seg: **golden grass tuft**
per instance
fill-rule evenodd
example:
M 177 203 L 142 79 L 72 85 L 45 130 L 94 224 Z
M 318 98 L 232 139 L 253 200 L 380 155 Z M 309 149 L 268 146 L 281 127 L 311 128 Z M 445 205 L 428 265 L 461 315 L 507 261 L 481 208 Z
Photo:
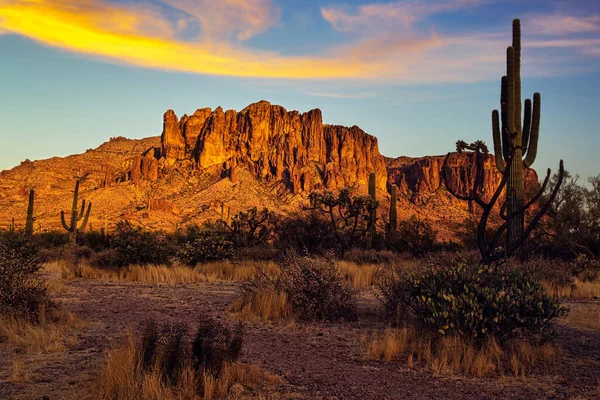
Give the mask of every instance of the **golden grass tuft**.
M 544 364 L 553 363 L 560 356 L 560 350 L 552 344 L 546 344 L 538 346 L 519 340 L 513 340 L 501 346 L 495 339 L 490 339 L 481 345 L 477 346 L 457 336 L 448 336 L 440 337 L 436 335 L 420 332 L 413 326 L 400 329 L 391 329 L 362 336 L 361 341 L 365 347 L 367 359 L 388 361 L 405 358 L 410 367 L 421 366 L 437 374 L 452 375 L 456 374 L 477 377 L 510 374 L 517 376 L 524 376 L 537 364 Z
M 358 264 L 346 261 L 336 261 L 335 266 L 349 283 L 355 288 L 366 288 L 371 287 L 374 285 L 377 272 L 380 268 L 380 266 L 376 264 Z
M 215 280 L 240 281 L 248 281 L 259 276 L 259 275 L 264 274 L 271 276 L 278 274 L 280 270 L 279 266 L 273 262 L 247 261 L 242 262 L 222 261 L 218 261 L 205 264 L 200 264 L 195 268 L 207 276 Z
M 16 356 L 13 358 L 12 365 L 11 374 L 9 378 L 9 381 L 14 384 L 21 385 L 25 384 L 30 382 L 32 377 L 31 375 L 31 371 L 24 366 L 23 361 L 20 357 Z
M 73 313 L 60 309 L 50 313 L 42 310 L 39 317 L 40 322 L 37 325 L 21 319 L 0 317 L 0 337 L 3 337 L 12 346 L 22 352 L 35 353 L 44 353 L 61 352 L 65 350 L 68 342 L 67 332 L 76 326 L 80 323 Z
M 548 293 L 553 296 L 559 298 L 565 298 L 587 300 L 596 299 L 600 299 L 600 281 L 597 280 L 592 282 L 584 282 L 575 278 L 575 282 L 571 285 L 563 287 L 557 287 L 548 282 L 543 283 Z
M 290 321 L 295 319 L 290 305 L 288 302 L 286 294 L 282 292 L 278 292 L 268 287 L 261 287 L 256 290 L 246 294 L 238 299 L 229 307 L 229 311 L 235 313 L 239 313 L 242 319 L 247 320 L 260 320 L 264 322 L 285 320 Z
M 185 367 L 180 373 L 177 380 L 174 384 L 164 379 L 156 369 L 145 371 L 141 368 L 139 349 L 136 336 L 132 333 L 128 333 L 124 344 L 108 351 L 100 370 L 96 388 L 96 399 L 145 400 L 157 399 L 172 400 L 195 399 L 211 399 L 215 398 L 240 397 L 246 390 L 255 391 L 267 386 L 282 384 L 281 378 L 264 371 L 257 366 L 239 363 L 225 364 L 218 377 L 205 372 L 197 372 L 191 367 Z

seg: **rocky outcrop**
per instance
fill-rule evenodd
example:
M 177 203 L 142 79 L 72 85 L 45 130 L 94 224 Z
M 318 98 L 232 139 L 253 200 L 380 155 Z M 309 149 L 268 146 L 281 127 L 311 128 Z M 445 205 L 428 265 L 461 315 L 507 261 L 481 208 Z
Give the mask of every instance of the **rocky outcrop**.
M 161 153 L 165 160 L 167 165 L 173 165 L 176 161 L 185 159 L 185 141 L 181 131 L 180 125 L 177 117 L 173 110 L 169 110 L 164 114 L 163 123 L 163 131 L 161 137 Z
M 445 191 L 442 172 L 445 156 L 427 156 L 419 158 L 400 157 L 396 159 L 388 159 L 387 165 L 388 169 L 388 180 L 398 186 L 398 193 L 408 197 L 414 204 L 423 204 L 441 188 Z M 448 179 L 449 183 L 457 193 L 466 195 L 472 187 L 475 180 L 476 169 L 474 161 L 474 153 L 451 153 L 448 162 Z M 485 160 L 484 169 L 484 177 L 483 196 L 485 200 L 489 200 L 500 183 L 502 176 L 496 167 L 493 156 L 489 155 Z M 539 188 L 537 172 L 529 168 L 526 172 L 526 190 L 534 190 Z
M 296 111 L 288 111 L 282 107 L 262 101 L 251 105 L 239 112 L 232 110 L 225 111 L 220 107 L 211 112 L 209 108 L 199 109 L 190 117 L 185 116 L 179 121 L 172 110 L 165 112 L 161 154 L 169 166 L 183 159 L 192 159 L 200 170 L 226 171 L 234 165 L 238 168 L 244 168 L 265 182 L 283 181 L 294 194 L 321 188 L 337 188 L 348 185 L 366 184 L 370 172 L 376 172 L 378 189 L 386 190 L 387 174 L 384 159 L 379 152 L 377 139 L 355 126 L 351 128 L 323 124 L 321 111 L 317 109 L 302 114 Z

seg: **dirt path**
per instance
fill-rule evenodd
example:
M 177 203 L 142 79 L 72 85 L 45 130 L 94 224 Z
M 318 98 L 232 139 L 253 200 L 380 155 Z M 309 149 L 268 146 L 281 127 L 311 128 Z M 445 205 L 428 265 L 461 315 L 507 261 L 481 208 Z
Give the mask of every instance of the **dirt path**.
M 385 363 L 365 361 L 360 346 L 360 336 L 364 334 L 367 322 L 348 324 L 307 324 L 266 326 L 258 323 L 247 324 L 242 361 L 259 364 L 264 368 L 283 377 L 287 383 L 278 391 L 298 397 L 316 399 L 517 399 L 587 399 L 600 398 L 600 332 L 561 327 L 560 343 L 565 347 L 565 355 L 558 365 L 525 380 L 513 378 L 491 379 L 472 379 L 438 376 L 410 369 L 403 362 Z M 235 321 L 224 311 L 236 295 L 236 284 L 223 282 L 175 286 L 105 282 L 98 280 L 75 280 L 66 283 L 74 290 L 59 297 L 68 308 L 86 320 L 87 325 L 76 332 L 76 339 L 64 354 L 53 355 L 27 356 L 27 367 L 31 368 L 32 382 L 19 386 L 8 382 L 11 356 L 5 346 L 0 345 L 0 399 L 42 399 L 43 394 L 52 399 L 79 399 L 90 394 L 94 373 L 104 351 L 129 328 L 135 328 L 146 318 L 153 317 L 160 321 L 184 321 L 193 328 L 198 317 L 203 313 L 209 314 L 230 325 Z M 365 300 L 363 306 L 374 306 L 373 301 Z

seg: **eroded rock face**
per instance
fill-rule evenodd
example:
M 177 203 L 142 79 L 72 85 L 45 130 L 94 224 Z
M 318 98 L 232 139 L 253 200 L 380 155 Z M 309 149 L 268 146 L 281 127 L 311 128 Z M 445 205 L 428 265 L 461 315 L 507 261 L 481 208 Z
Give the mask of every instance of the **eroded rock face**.
M 400 157 L 396 159 L 388 160 L 388 180 L 397 185 L 399 194 L 408 196 L 413 203 L 422 204 L 438 190 L 446 190 L 444 183 L 442 172 L 445 156 L 427 156 L 419 158 Z M 475 180 L 476 171 L 474 153 L 451 153 L 448 162 L 449 169 L 448 174 L 448 182 L 458 194 L 466 195 L 472 187 Z M 487 155 L 484 166 L 484 175 L 483 198 L 487 201 L 491 198 L 502 179 L 502 174 L 497 170 L 493 155 Z M 525 182 L 526 190 L 537 190 L 539 186 L 537 173 L 532 169 L 526 170 Z
M 185 159 L 185 141 L 181 131 L 181 128 L 177 117 L 173 110 L 169 110 L 164 114 L 163 125 L 163 132 L 161 136 L 161 141 L 162 155 L 165 159 L 167 165 L 173 165 L 176 161 Z M 185 119 L 187 120 L 187 115 Z
M 289 112 L 282 107 L 262 101 L 251 105 L 239 112 L 232 110 L 225 111 L 220 107 L 211 112 L 208 108 L 198 110 L 190 117 L 185 117 L 179 122 L 171 110 L 166 112 L 162 139 L 164 156 L 168 166 L 183 158 L 193 158 L 199 169 L 224 169 L 233 163 L 239 167 L 245 168 L 264 181 L 285 181 L 294 194 L 321 188 L 337 188 L 347 185 L 366 184 L 370 172 L 375 172 L 377 177 L 377 187 L 386 190 L 387 174 L 384 159 L 379 152 L 377 139 L 355 126 L 351 128 L 323 124 L 321 111 L 317 109 L 301 114 L 295 110 Z

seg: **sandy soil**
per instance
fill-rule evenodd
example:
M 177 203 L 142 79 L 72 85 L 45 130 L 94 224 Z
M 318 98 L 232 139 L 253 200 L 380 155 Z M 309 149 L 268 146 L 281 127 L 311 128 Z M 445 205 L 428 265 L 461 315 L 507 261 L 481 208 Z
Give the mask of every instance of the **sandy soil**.
M 385 363 L 365 360 L 359 337 L 374 326 L 382 326 L 381 322 L 374 320 L 372 309 L 379 305 L 367 290 L 361 295 L 361 319 L 354 323 L 338 323 L 279 325 L 268 325 L 247 322 L 242 361 L 260 365 L 265 369 L 283 377 L 286 382 L 267 398 L 347 399 L 600 399 L 600 331 L 573 327 L 561 323 L 559 342 L 564 349 L 564 355 L 557 363 L 523 379 L 508 377 L 491 379 L 474 379 L 458 377 L 434 376 L 429 372 L 410 369 L 404 361 Z M 31 382 L 19 385 L 10 382 L 13 352 L 6 343 L 0 343 L 0 399 L 71 399 L 89 398 L 96 372 L 104 350 L 121 337 L 128 328 L 135 330 L 144 319 L 153 317 L 160 321 L 185 321 L 193 330 L 197 318 L 204 313 L 214 316 L 230 326 L 236 319 L 225 311 L 237 294 L 237 284 L 222 282 L 175 286 L 108 282 L 99 280 L 75 280 L 65 282 L 70 288 L 69 292 L 58 296 L 67 308 L 86 321 L 85 327 L 76 330 L 65 353 L 20 356 L 31 373 Z M 586 306 L 600 307 L 600 302 L 587 302 Z

